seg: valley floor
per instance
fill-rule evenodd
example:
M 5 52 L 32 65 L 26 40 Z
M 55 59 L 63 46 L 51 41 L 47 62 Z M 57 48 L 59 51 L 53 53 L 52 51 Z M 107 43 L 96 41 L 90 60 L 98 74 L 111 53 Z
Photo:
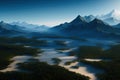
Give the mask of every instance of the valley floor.
M 117 44 L 117 43 L 113 41 L 91 40 L 92 39 L 84 41 L 69 39 L 57 39 L 45 38 L 41 38 L 37 40 L 42 40 L 46 42 L 48 44 L 45 44 L 41 46 L 34 46 L 35 47 L 38 49 L 39 49 L 43 52 L 41 53 L 37 53 L 37 55 L 35 56 L 29 56 L 25 55 L 19 56 L 14 56 L 14 57 L 10 59 L 13 62 L 9 64 L 7 68 L 0 70 L 0 72 L 17 71 L 19 71 L 18 66 L 18 64 L 22 63 L 29 62 L 30 59 L 36 59 L 40 61 L 41 62 L 45 62 L 49 64 L 50 65 L 58 65 L 65 68 L 70 71 L 87 76 L 91 79 L 89 80 L 97 80 L 99 79 L 95 76 L 98 74 L 100 74 L 104 73 L 104 70 L 97 68 L 86 63 L 84 63 L 78 60 L 78 57 L 75 55 L 69 55 L 71 52 L 76 50 L 81 46 L 96 46 L 96 45 L 100 47 L 103 47 L 104 51 L 105 50 L 109 48 L 109 45 L 113 45 Z M 92 62 L 97 62 L 104 61 L 104 59 L 101 59 L 97 58 L 99 59 L 95 58 L 97 59 L 87 58 L 88 57 L 84 58 L 85 61 Z M 30 46 L 26 45 L 23 47 L 34 47 L 32 46 Z

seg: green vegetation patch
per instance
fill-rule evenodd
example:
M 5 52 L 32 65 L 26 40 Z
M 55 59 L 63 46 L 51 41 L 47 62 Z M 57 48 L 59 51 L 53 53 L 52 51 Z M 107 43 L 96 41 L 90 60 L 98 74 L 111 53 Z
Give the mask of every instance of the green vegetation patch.
M 58 65 L 61 61 L 59 58 L 52 58 L 53 62 Z
M 101 49 L 103 48 L 92 46 L 84 46 L 80 47 L 76 52 L 78 53 L 76 55 L 80 61 L 81 62 L 88 64 L 101 69 L 105 71 L 104 73 L 100 74 L 97 75 L 100 80 L 119 80 L 120 78 L 120 45 L 116 45 L 114 46 L 110 46 L 112 47 L 106 50 Z M 89 58 L 93 59 L 96 58 L 94 59 L 100 58 L 104 60 L 103 61 L 95 62 L 96 61 L 92 62 L 83 60 L 80 60 L 85 58 Z M 104 59 L 111 59 L 109 60 L 111 61 L 106 61 Z
M 72 72 L 71 72 L 66 69 L 62 67 L 56 66 L 57 65 L 52 66 L 42 62 L 29 62 L 25 63 L 19 64 L 19 68 L 22 69 L 22 72 L 14 72 L 0 73 L 0 80 L 89 80 L 89 78 L 85 76 Z
M 63 46 L 67 46 L 66 41 L 58 40 L 53 41 L 58 45 Z
M 0 43 L 4 44 L 2 43 L 6 44 L 4 43 L 11 44 L 17 44 L 31 46 L 42 46 L 47 44 L 47 41 L 43 40 L 39 40 L 32 38 L 28 38 L 20 36 L 19 37 L 15 37 L 11 38 L 7 37 L 0 37 Z

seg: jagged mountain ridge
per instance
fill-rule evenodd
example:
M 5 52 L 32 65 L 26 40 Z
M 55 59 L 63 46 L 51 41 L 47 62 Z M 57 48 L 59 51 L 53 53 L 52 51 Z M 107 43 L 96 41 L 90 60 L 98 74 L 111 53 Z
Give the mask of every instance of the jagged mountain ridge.
M 115 25 L 119 23 L 120 23 L 120 11 L 115 9 L 113 10 L 107 14 L 103 15 L 99 17 L 98 18 L 111 25 Z
M 101 20 L 105 22 L 106 23 L 108 23 L 110 25 L 115 25 L 120 23 L 120 11 L 115 9 L 110 12 L 106 14 L 95 16 L 92 15 L 84 16 L 84 19 L 88 22 L 89 22 L 96 18 Z
M 103 35 L 102 36 L 106 34 L 116 34 L 120 33 L 120 30 L 112 27 L 112 26 L 109 25 L 103 22 L 103 21 L 96 18 L 90 22 L 87 22 L 84 18 L 79 15 L 80 16 L 77 16 L 74 20 L 69 23 L 65 23 L 54 27 L 50 30 L 55 32 L 59 33 L 58 32 L 62 34 L 65 33 L 63 34 L 78 35 L 88 35 L 86 36 L 97 35 L 95 34 L 99 35 Z
M 54 31 L 56 30 L 57 31 L 64 31 L 68 30 L 73 32 L 75 28 L 76 31 L 78 27 L 78 30 L 80 28 L 86 24 L 87 23 L 84 19 L 84 18 L 79 15 L 74 19 L 74 20 L 69 23 L 67 23 L 61 24 L 50 29 Z
M 87 15 L 89 16 L 84 16 L 84 18 L 86 22 L 90 22 L 96 18 L 96 17 L 92 15 Z

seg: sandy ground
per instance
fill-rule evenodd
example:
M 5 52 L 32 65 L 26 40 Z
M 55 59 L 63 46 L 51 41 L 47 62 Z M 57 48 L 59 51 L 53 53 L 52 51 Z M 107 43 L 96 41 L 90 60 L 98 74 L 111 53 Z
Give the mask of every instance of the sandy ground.
M 95 62 L 93 61 L 98 62 L 103 60 L 101 59 L 89 59 L 85 58 L 87 59 L 83 59 L 90 62 Z
M 9 60 L 14 61 L 9 65 L 8 66 L 8 67 L 2 70 L 0 70 L 0 72 L 4 72 L 13 71 L 19 70 L 16 68 L 18 67 L 17 64 L 20 63 L 26 62 L 28 59 L 33 58 L 30 56 L 16 56 L 11 59 Z

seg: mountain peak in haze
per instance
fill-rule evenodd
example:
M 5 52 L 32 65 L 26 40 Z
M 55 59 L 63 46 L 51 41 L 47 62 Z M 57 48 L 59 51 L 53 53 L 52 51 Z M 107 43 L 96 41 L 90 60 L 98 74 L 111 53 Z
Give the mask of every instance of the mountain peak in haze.
M 111 11 L 108 15 L 116 19 L 120 20 L 120 11 L 115 9 Z
M 80 20 L 84 20 L 84 18 L 79 15 L 74 19 Z
M 100 19 L 107 23 L 111 25 L 115 25 L 119 23 L 120 23 L 120 11 L 115 9 L 113 10 L 107 14 L 103 15 L 100 17 L 98 18 Z
M 79 15 L 72 21 L 85 21 L 84 18 Z
M 120 13 L 120 11 L 116 9 L 114 9 L 110 12 L 115 13 L 117 13 L 115 14 Z
M 95 19 L 95 16 L 91 15 L 87 15 L 89 16 L 84 16 L 84 18 L 86 22 L 90 22 Z
M 111 11 L 111 12 L 107 14 L 102 16 L 103 19 L 112 18 L 119 20 L 120 20 L 120 11 L 115 9 Z
M 92 21 L 90 22 L 93 23 L 99 23 L 97 24 L 105 23 L 103 21 L 96 18 Z
M 86 22 L 83 17 L 82 18 L 79 14 L 71 23 L 74 24 L 78 24 L 85 23 Z

